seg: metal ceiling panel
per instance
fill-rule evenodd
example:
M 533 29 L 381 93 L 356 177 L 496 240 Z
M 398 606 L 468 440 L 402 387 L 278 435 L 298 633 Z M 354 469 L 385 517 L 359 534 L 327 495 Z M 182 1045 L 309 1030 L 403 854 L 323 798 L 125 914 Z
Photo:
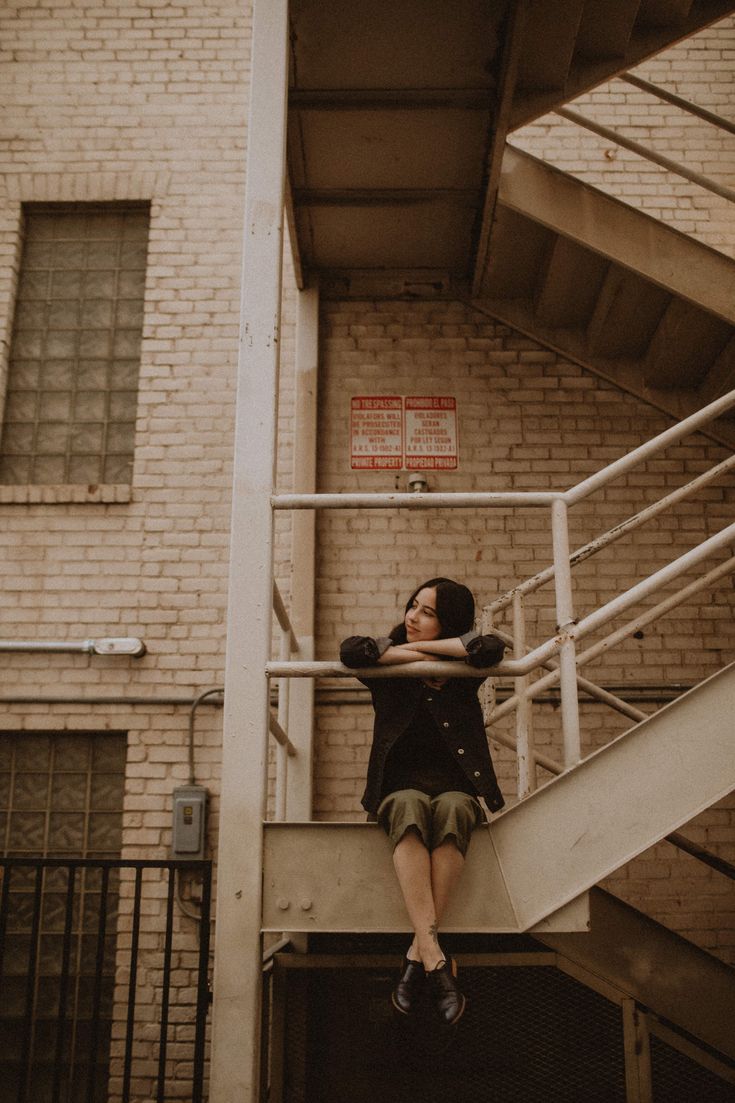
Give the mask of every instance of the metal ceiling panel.
M 407 268 L 407 256 L 411 259 L 410 267 L 432 269 L 440 266 L 456 272 L 465 270 L 471 250 L 475 211 L 434 201 L 419 205 L 397 206 L 390 205 L 378 206 L 316 206 L 305 209 L 297 207 L 296 218 L 301 240 L 310 239 L 303 249 L 307 262 L 318 269 L 387 268 Z
M 496 57 L 500 39 L 499 27 L 508 5 L 507 0 L 451 0 L 402 0 L 398 3 L 370 0 L 292 0 L 291 11 L 294 86 L 302 89 L 415 88 L 485 88 L 494 86 Z
M 455 109 L 367 110 L 328 111 L 300 109 L 298 113 L 303 153 L 300 166 L 293 155 L 292 183 L 295 187 L 326 188 L 455 188 L 480 187 L 483 179 L 485 142 L 490 121 L 488 111 Z

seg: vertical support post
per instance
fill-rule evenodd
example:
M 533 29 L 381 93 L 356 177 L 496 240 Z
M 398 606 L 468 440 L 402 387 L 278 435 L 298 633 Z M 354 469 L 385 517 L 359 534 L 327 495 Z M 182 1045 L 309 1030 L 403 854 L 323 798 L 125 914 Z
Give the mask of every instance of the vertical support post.
M 217 914 L 210 1094 L 211 1103 L 254 1103 L 258 1099 L 260 1046 L 262 858 L 269 714 L 268 685 L 264 669 L 269 658 L 272 610 L 272 495 L 275 461 L 284 194 L 288 43 L 288 0 L 253 0 L 250 103 L 247 150 L 240 349 L 238 366 L 225 685 L 221 803 L 219 830 Z
M 515 679 L 515 691 L 518 700 L 516 711 L 517 789 L 520 800 L 536 789 L 536 763 L 533 743 L 532 722 L 532 702 L 528 695 L 530 680 L 528 674 Z M 523 595 L 516 592 L 513 596 L 513 617 L 514 659 L 522 659 L 526 651 L 526 629 Z
M 650 1036 L 645 1015 L 641 1012 L 632 998 L 623 998 L 622 1005 L 626 1090 L 626 1103 L 652 1103 L 652 1082 L 650 1044 Z
M 293 470 L 293 488 L 295 493 L 315 493 L 316 487 L 318 349 L 319 299 L 318 287 L 309 287 L 298 293 L 296 344 L 295 423 Z M 316 516 L 313 510 L 295 510 L 292 516 L 291 620 L 299 645 L 299 657 L 310 662 L 314 656 Z M 297 752 L 289 764 L 287 805 L 289 820 L 310 820 L 312 813 L 312 776 L 314 680 L 310 678 L 293 679 L 290 692 L 289 736 Z
M 575 640 L 568 635 L 568 630 L 574 621 L 568 526 L 568 512 L 566 502 L 561 497 L 553 502 L 551 510 L 553 553 L 555 576 L 557 630 L 562 640 L 559 655 L 564 768 L 568 769 L 580 761 L 581 756 Z

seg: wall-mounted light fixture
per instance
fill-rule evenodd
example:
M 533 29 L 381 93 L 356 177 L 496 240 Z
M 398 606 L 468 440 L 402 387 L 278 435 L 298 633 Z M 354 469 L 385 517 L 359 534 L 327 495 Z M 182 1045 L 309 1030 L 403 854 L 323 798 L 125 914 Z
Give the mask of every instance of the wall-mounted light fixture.
M 420 472 L 409 472 L 407 482 L 409 492 L 420 493 L 427 492 L 429 488 L 426 476 Z

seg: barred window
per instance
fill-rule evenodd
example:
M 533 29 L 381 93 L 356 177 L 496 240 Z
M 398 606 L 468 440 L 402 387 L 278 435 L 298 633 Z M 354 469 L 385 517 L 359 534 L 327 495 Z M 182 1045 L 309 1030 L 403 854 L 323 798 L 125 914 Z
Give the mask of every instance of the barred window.
M 122 733 L 0 733 L 0 855 L 23 860 L 28 864 L 0 870 L 0 1039 L 0 1103 L 22 1098 L 35 1101 L 107 1099 L 115 980 L 120 871 L 113 867 L 105 881 L 100 868 L 40 867 L 34 858 L 120 858 L 127 737 Z M 100 917 L 104 907 L 105 925 L 101 934 Z
M 0 484 L 118 484 L 131 482 L 149 217 L 149 204 L 27 204 L 24 209 L 25 229 L 0 442 Z

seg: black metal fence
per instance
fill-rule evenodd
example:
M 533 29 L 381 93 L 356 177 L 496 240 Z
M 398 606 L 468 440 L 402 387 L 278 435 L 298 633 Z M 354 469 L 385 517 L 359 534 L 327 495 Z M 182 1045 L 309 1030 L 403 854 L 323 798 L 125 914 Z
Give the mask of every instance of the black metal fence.
M 185 1099 L 201 1103 L 204 1091 L 206 1026 L 209 1001 L 208 973 L 212 862 L 194 862 L 14 857 L 0 860 L 0 1103 L 130 1103 L 135 1099 Z M 196 910 L 176 908 L 182 874 L 198 885 Z

